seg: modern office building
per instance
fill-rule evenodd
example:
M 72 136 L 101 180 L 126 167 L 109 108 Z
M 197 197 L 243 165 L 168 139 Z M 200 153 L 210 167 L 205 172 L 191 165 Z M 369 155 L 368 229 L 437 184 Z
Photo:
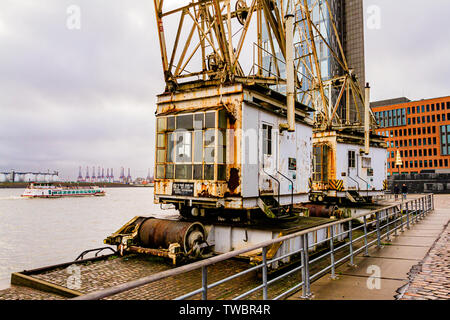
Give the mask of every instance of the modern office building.
M 376 130 L 378 134 L 385 137 L 388 145 L 388 175 L 429 172 L 442 173 L 450 173 L 450 96 L 416 101 L 411 101 L 406 98 L 401 98 L 370 103 L 380 128 Z M 402 166 L 395 165 L 398 152 L 402 160 Z
M 327 5 L 325 1 L 308 0 L 308 4 L 312 10 L 312 22 L 317 26 L 325 40 L 327 41 L 336 53 L 340 54 L 339 43 L 334 31 L 331 21 L 335 21 L 337 31 L 349 68 L 357 78 L 361 89 L 363 89 L 365 84 L 364 28 L 363 7 L 363 0 L 328 0 L 333 18 L 331 19 Z M 343 75 L 343 71 L 340 65 L 334 58 L 329 48 L 317 34 L 315 40 L 322 78 L 325 81 L 334 77 Z M 307 45 L 301 43 L 297 33 L 297 38 L 294 38 L 296 58 L 304 56 L 310 53 Z M 262 58 L 265 71 L 275 74 L 274 67 L 270 57 L 266 55 Z M 270 51 L 269 36 L 263 23 L 263 30 L 262 34 L 263 46 L 268 53 Z M 350 104 L 350 119 L 352 122 L 357 120 L 357 112 L 352 98 Z M 300 27 L 304 26 L 301 20 L 301 13 L 297 10 L 295 14 L 295 21 Z M 275 48 L 278 52 L 276 58 L 282 60 L 284 60 L 278 48 Z M 332 92 L 334 102 L 340 93 L 336 90 L 336 92 Z M 278 91 L 284 93 L 286 89 L 282 86 L 278 86 Z M 285 70 L 279 69 L 282 79 L 285 75 Z M 308 81 L 303 81 L 304 85 L 303 90 L 308 90 L 307 85 Z M 298 70 L 300 74 L 307 75 L 306 70 Z M 338 112 L 342 117 L 343 109 L 339 108 Z M 345 105 L 345 96 L 340 104 Z M 314 66 L 308 65 L 309 70 Z M 300 66 L 300 69 L 307 68 L 304 66 Z

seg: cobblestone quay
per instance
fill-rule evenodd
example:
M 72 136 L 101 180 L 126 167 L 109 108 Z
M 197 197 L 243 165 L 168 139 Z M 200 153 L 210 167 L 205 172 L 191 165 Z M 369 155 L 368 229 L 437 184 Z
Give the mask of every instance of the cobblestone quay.
M 449 242 L 450 226 L 448 223 L 446 228 L 439 238 L 435 243 L 424 260 L 418 265 L 411 270 L 410 275 L 411 281 L 401 300 L 435 300 L 450 299 L 450 246 Z

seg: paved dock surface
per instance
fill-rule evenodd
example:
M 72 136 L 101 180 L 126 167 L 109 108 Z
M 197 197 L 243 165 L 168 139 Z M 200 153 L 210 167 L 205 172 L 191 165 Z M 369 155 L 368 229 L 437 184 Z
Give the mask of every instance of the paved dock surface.
M 370 299 L 411 299 L 441 299 L 449 293 L 448 232 L 448 224 L 450 213 L 450 196 L 435 196 L 435 212 L 430 213 L 426 218 L 397 237 L 391 236 L 392 242 L 383 241 L 384 247 L 380 249 L 371 248 L 369 257 L 358 256 L 355 261 L 358 267 L 350 267 L 346 264 L 337 269 L 339 280 L 332 280 L 326 275 L 312 284 L 311 288 L 315 299 Z M 100 261 L 80 265 L 81 283 L 77 291 L 83 294 L 120 284 L 173 268 L 171 264 L 154 257 L 132 255 L 124 257 L 113 257 Z M 188 273 L 158 281 L 108 298 L 109 299 L 156 299 L 170 300 L 199 288 L 201 284 L 201 270 L 195 270 Z M 208 298 L 213 300 L 230 299 L 261 284 L 260 276 L 253 272 L 208 290 Z M 67 299 L 67 297 L 21 286 L 13 285 L 9 288 L 0 292 L 0 299 L 48 300 L 53 299 Z M 208 268 L 208 283 L 214 282 L 249 268 L 248 261 L 228 260 Z M 71 275 L 66 266 L 31 275 L 33 278 L 63 287 L 68 287 L 68 280 Z M 301 281 L 299 273 L 295 273 L 269 286 L 269 298 L 273 298 Z M 366 272 L 371 265 L 379 268 L 381 274 L 372 276 Z M 262 299 L 261 289 L 247 298 L 252 299 Z M 296 293 L 288 299 L 300 299 L 301 293 Z M 368 289 L 367 284 L 369 280 L 372 285 L 380 288 Z M 200 294 L 191 299 L 201 299 Z
M 79 287 L 75 288 L 69 285 L 74 274 L 68 267 L 68 265 L 25 275 L 37 281 L 46 283 L 64 289 L 72 289 L 81 294 L 85 294 L 122 284 L 174 268 L 170 261 L 157 257 L 141 255 L 128 255 L 124 257 L 112 256 L 104 260 L 79 264 Z M 201 270 L 199 269 L 177 276 L 171 277 L 109 297 L 108 299 L 133 300 L 170 300 L 201 288 L 202 280 Z M 260 285 L 261 281 L 260 274 L 254 271 L 208 290 L 208 299 L 215 300 L 229 300 Z M 208 283 L 210 284 L 250 268 L 249 260 L 230 259 L 208 267 Z M 27 300 L 68 299 L 60 294 L 53 294 L 39 290 L 16 285 L 12 285 L 8 289 L 0 290 L 0 299 L 22 299 Z M 271 286 L 269 290 L 270 297 L 280 295 L 287 287 L 291 287 L 301 281 L 298 272 Z M 297 231 L 330 222 L 330 219 L 318 218 L 302 218 L 302 225 L 295 227 Z M 250 299 L 262 299 L 262 292 L 259 290 L 247 297 Z M 199 294 L 190 299 L 201 299 L 201 295 Z
M 312 300 L 364 300 L 427 299 L 450 299 L 450 248 L 449 243 L 450 195 L 435 195 L 435 210 L 408 230 L 398 232 L 398 236 L 391 235 L 392 242 L 382 241 L 383 247 L 379 248 L 373 247 L 369 249 L 369 256 L 358 256 L 354 262 L 356 266 L 343 265 L 336 269 L 337 279 L 332 280 L 329 274 L 312 283 L 311 288 L 313 295 Z M 301 291 L 289 297 L 289 300 L 301 299 Z

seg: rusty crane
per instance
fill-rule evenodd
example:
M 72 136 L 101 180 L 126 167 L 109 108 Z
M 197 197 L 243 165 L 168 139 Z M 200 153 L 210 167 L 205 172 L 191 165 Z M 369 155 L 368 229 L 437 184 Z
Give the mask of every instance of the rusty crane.
M 157 204 L 174 206 L 182 217 L 182 221 L 163 221 L 141 217 L 136 217 L 104 241 L 109 244 L 117 245 L 122 252 L 140 252 L 166 256 L 175 260 L 179 256 L 200 256 L 206 246 L 212 246 L 215 253 L 224 253 L 304 228 L 301 215 L 294 205 L 308 202 L 313 128 L 312 107 L 297 100 L 301 85 L 301 75 L 296 68 L 294 48 L 295 9 L 293 1 L 251 0 L 202 0 L 182 1 L 154 0 L 155 13 L 165 87 L 164 92 L 157 96 L 154 199 Z M 277 247 L 271 251 L 271 258 L 280 255 L 287 250 L 297 250 L 293 248 Z M 312 225 L 325 222 L 313 220 Z M 153 248 L 156 243 L 164 248 Z
M 104 241 L 108 244 L 117 245 L 121 252 L 136 252 L 165 256 L 175 261 L 180 256 L 201 256 L 205 247 L 213 247 L 214 253 L 223 253 L 297 231 L 308 226 L 325 223 L 330 220 L 306 221 L 296 205 L 332 197 L 352 197 L 351 192 L 358 191 L 350 182 L 366 179 L 379 169 L 373 167 L 383 155 L 382 141 L 369 133 L 375 124 L 368 103 L 357 83 L 357 78 L 348 65 L 340 42 L 336 51 L 312 20 L 311 14 L 318 2 L 310 6 L 309 0 L 198 0 L 184 1 L 154 0 L 155 13 L 165 87 L 164 92 L 157 96 L 156 119 L 154 200 L 157 204 L 174 206 L 182 217 L 181 221 L 136 217 Z M 341 68 L 341 75 L 323 80 L 319 59 L 320 45 L 327 46 Z M 288 246 L 276 246 L 270 250 L 270 259 L 299 249 L 298 242 Z M 348 115 L 351 103 L 359 110 L 358 103 L 365 106 L 364 120 L 353 122 Z M 317 241 L 325 239 L 327 234 L 315 234 Z M 341 169 L 341 163 L 350 165 Z
M 307 199 L 310 155 L 309 138 L 312 133 L 312 119 L 308 116 L 312 109 L 296 100 L 295 93 L 300 87 L 300 76 L 295 72 L 293 43 L 294 23 L 294 7 L 291 1 L 280 3 L 271 0 L 225 1 L 221 0 L 173 2 L 154 0 L 163 71 L 166 84 L 165 92 L 157 97 L 157 134 L 155 198 L 158 203 L 173 203 L 184 216 L 200 216 L 219 211 L 217 207 L 236 212 L 262 211 L 271 218 L 285 215 L 288 211 L 292 212 L 293 204 Z M 288 151 L 288 144 L 282 141 L 288 140 L 295 145 L 304 145 L 307 149 L 294 148 Z M 263 44 L 263 32 L 270 35 L 270 46 Z M 175 31 L 169 39 L 166 29 L 169 25 Z M 273 88 L 286 87 L 286 95 L 281 94 Z
M 338 31 L 336 19 L 329 0 L 318 1 L 297 0 L 296 4 L 297 22 L 295 26 L 296 51 L 298 55 L 295 66 L 302 73 L 302 84 L 298 93 L 300 102 L 312 106 L 314 110 L 313 159 L 313 173 L 310 181 L 311 191 L 310 199 L 316 202 L 349 200 L 353 202 L 361 202 L 370 201 L 374 195 L 383 195 L 386 184 L 386 147 L 382 138 L 372 133 L 377 126 L 376 120 L 370 108 L 370 89 L 368 84 L 362 90 L 358 77 L 346 58 L 342 41 L 342 34 Z M 333 74 L 324 75 L 320 62 L 325 48 L 328 53 L 328 63 L 334 66 Z M 313 12 L 323 20 L 328 19 L 327 28 L 312 19 Z

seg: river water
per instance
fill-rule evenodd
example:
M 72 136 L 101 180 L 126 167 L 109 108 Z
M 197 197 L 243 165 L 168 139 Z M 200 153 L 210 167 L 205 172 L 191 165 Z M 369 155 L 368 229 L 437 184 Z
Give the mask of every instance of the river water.
M 9 287 L 10 273 L 26 270 L 72 261 L 84 250 L 96 248 L 105 246 L 102 241 L 112 233 L 116 231 L 135 216 L 151 216 L 173 218 L 178 217 L 177 210 L 162 210 L 158 205 L 153 203 L 153 187 L 137 187 L 135 188 L 107 188 L 105 197 L 83 197 L 77 198 L 31 199 L 21 198 L 22 189 L 0 189 L 0 289 Z

